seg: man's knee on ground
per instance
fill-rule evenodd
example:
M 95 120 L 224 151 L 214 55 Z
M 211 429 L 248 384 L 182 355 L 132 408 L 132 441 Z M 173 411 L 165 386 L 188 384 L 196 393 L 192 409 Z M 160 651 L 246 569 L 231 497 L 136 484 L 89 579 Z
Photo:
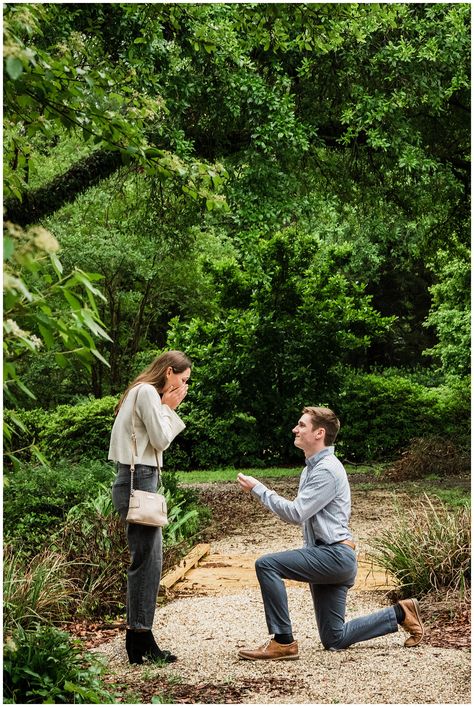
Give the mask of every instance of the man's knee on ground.
M 323 642 L 323 646 L 325 650 L 334 651 L 338 651 L 343 649 L 339 646 L 339 642 L 335 641 L 335 642 L 324 641 L 326 642 Z
M 326 650 L 333 650 L 333 651 L 342 649 L 342 642 L 343 636 L 341 631 L 330 630 L 321 634 L 320 635 L 321 643 Z

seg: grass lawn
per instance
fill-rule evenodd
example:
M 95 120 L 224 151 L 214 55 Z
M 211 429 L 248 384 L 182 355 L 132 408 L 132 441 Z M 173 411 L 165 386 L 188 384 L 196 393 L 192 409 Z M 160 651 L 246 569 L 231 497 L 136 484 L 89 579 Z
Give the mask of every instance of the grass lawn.
M 177 475 L 179 483 L 187 483 L 191 484 L 202 483 L 223 482 L 228 481 L 235 482 L 239 472 L 253 476 L 259 479 L 265 479 L 287 477 L 298 477 L 302 471 L 303 465 L 299 465 L 291 468 L 284 468 L 278 467 L 242 469 L 226 468 L 211 470 L 205 470 L 185 472 L 178 472 Z M 363 465 L 357 466 L 347 465 L 346 470 L 349 475 L 354 474 L 373 474 L 375 481 L 379 472 L 385 465 L 379 464 L 377 465 Z

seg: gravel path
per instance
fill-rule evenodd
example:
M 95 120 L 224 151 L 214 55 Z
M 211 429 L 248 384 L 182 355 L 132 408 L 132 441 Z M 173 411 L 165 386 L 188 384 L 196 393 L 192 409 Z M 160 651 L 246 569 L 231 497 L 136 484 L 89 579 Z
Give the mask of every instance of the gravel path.
M 110 659 L 115 682 L 142 677 L 145 670 L 149 681 L 158 674 L 172 683 L 184 682 L 193 685 L 211 684 L 224 693 L 229 684 L 240 689 L 241 704 L 471 704 L 470 682 L 471 670 L 470 651 L 435 647 L 426 644 L 413 649 L 404 649 L 405 635 L 403 631 L 353 646 L 341 652 L 326 652 L 319 641 L 309 590 L 303 585 L 287 588 L 295 638 L 299 640 L 300 657 L 298 661 L 264 663 L 241 661 L 235 656 L 239 647 L 256 646 L 265 640 L 267 634 L 260 591 L 248 588 L 235 594 L 179 597 L 157 608 L 154 631 L 160 646 L 173 650 L 180 657 L 177 663 L 160 668 L 149 665 L 145 668 L 128 665 L 122 634 L 97 648 Z M 236 554 L 251 550 L 252 554 L 301 546 L 300 529 L 279 522 L 263 509 L 246 529 L 238 528 L 229 536 L 212 543 L 212 552 Z M 353 494 L 355 511 L 353 529 L 361 545 L 366 546 L 375 525 L 380 527 L 380 517 L 390 517 L 391 498 L 375 492 L 375 497 Z M 352 591 L 348 594 L 347 619 L 363 615 L 383 607 L 386 603 L 381 592 Z

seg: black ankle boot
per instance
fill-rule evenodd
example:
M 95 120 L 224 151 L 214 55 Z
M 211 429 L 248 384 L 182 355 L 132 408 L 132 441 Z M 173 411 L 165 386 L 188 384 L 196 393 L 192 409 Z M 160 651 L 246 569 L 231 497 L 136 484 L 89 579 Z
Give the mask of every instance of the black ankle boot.
M 147 647 L 146 656 L 154 660 L 160 660 L 169 663 L 175 662 L 178 658 L 169 651 L 165 650 L 161 650 L 156 643 L 151 629 L 147 634 Z
M 177 657 L 168 651 L 162 651 L 156 643 L 151 630 L 145 631 L 134 631 L 127 628 L 126 635 L 126 648 L 130 664 L 143 664 L 143 657 L 156 662 L 160 661 L 170 663 L 177 661 Z
M 142 633 L 128 629 L 126 631 L 126 649 L 130 664 L 143 664 L 143 652 L 141 651 L 141 647 L 139 643 L 139 637 Z

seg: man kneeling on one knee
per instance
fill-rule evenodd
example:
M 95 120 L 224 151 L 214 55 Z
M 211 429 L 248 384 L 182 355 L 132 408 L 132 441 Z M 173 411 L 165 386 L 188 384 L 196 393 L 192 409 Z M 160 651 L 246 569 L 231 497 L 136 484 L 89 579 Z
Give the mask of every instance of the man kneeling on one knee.
M 240 658 L 250 660 L 286 660 L 298 658 L 298 643 L 293 637 L 284 578 L 309 583 L 321 642 L 327 650 L 340 650 L 356 643 L 397 631 L 399 623 L 409 635 L 404 645 L 409 648 L 418 645 L 422 640 L 424 632 L 417 599 L 407 599 L 369 615 L 345 622 L 347 592 L 354 584 L 357 571 L 357 557 L 349 526 L 351 507 L 350 487 L 345 469 L 334 453 L 334 443 L 341 424 L 331 409 L 321 407 L 306 407 L 293 431 L 295 445 L 305 453 L 306 463 L 301 475 L 297 497 L 292 501 L 283 498 L 253 477 L 239 474 L 238 481 L 242 488 L 257 497 L 263 505 L 287 523 L 303 525 L 304 548 L 265 555 L 256 561 L 256 571 L 262 594 L 268 631 L 273 636 L 257 649 L 241 649 L 238 654 Z

